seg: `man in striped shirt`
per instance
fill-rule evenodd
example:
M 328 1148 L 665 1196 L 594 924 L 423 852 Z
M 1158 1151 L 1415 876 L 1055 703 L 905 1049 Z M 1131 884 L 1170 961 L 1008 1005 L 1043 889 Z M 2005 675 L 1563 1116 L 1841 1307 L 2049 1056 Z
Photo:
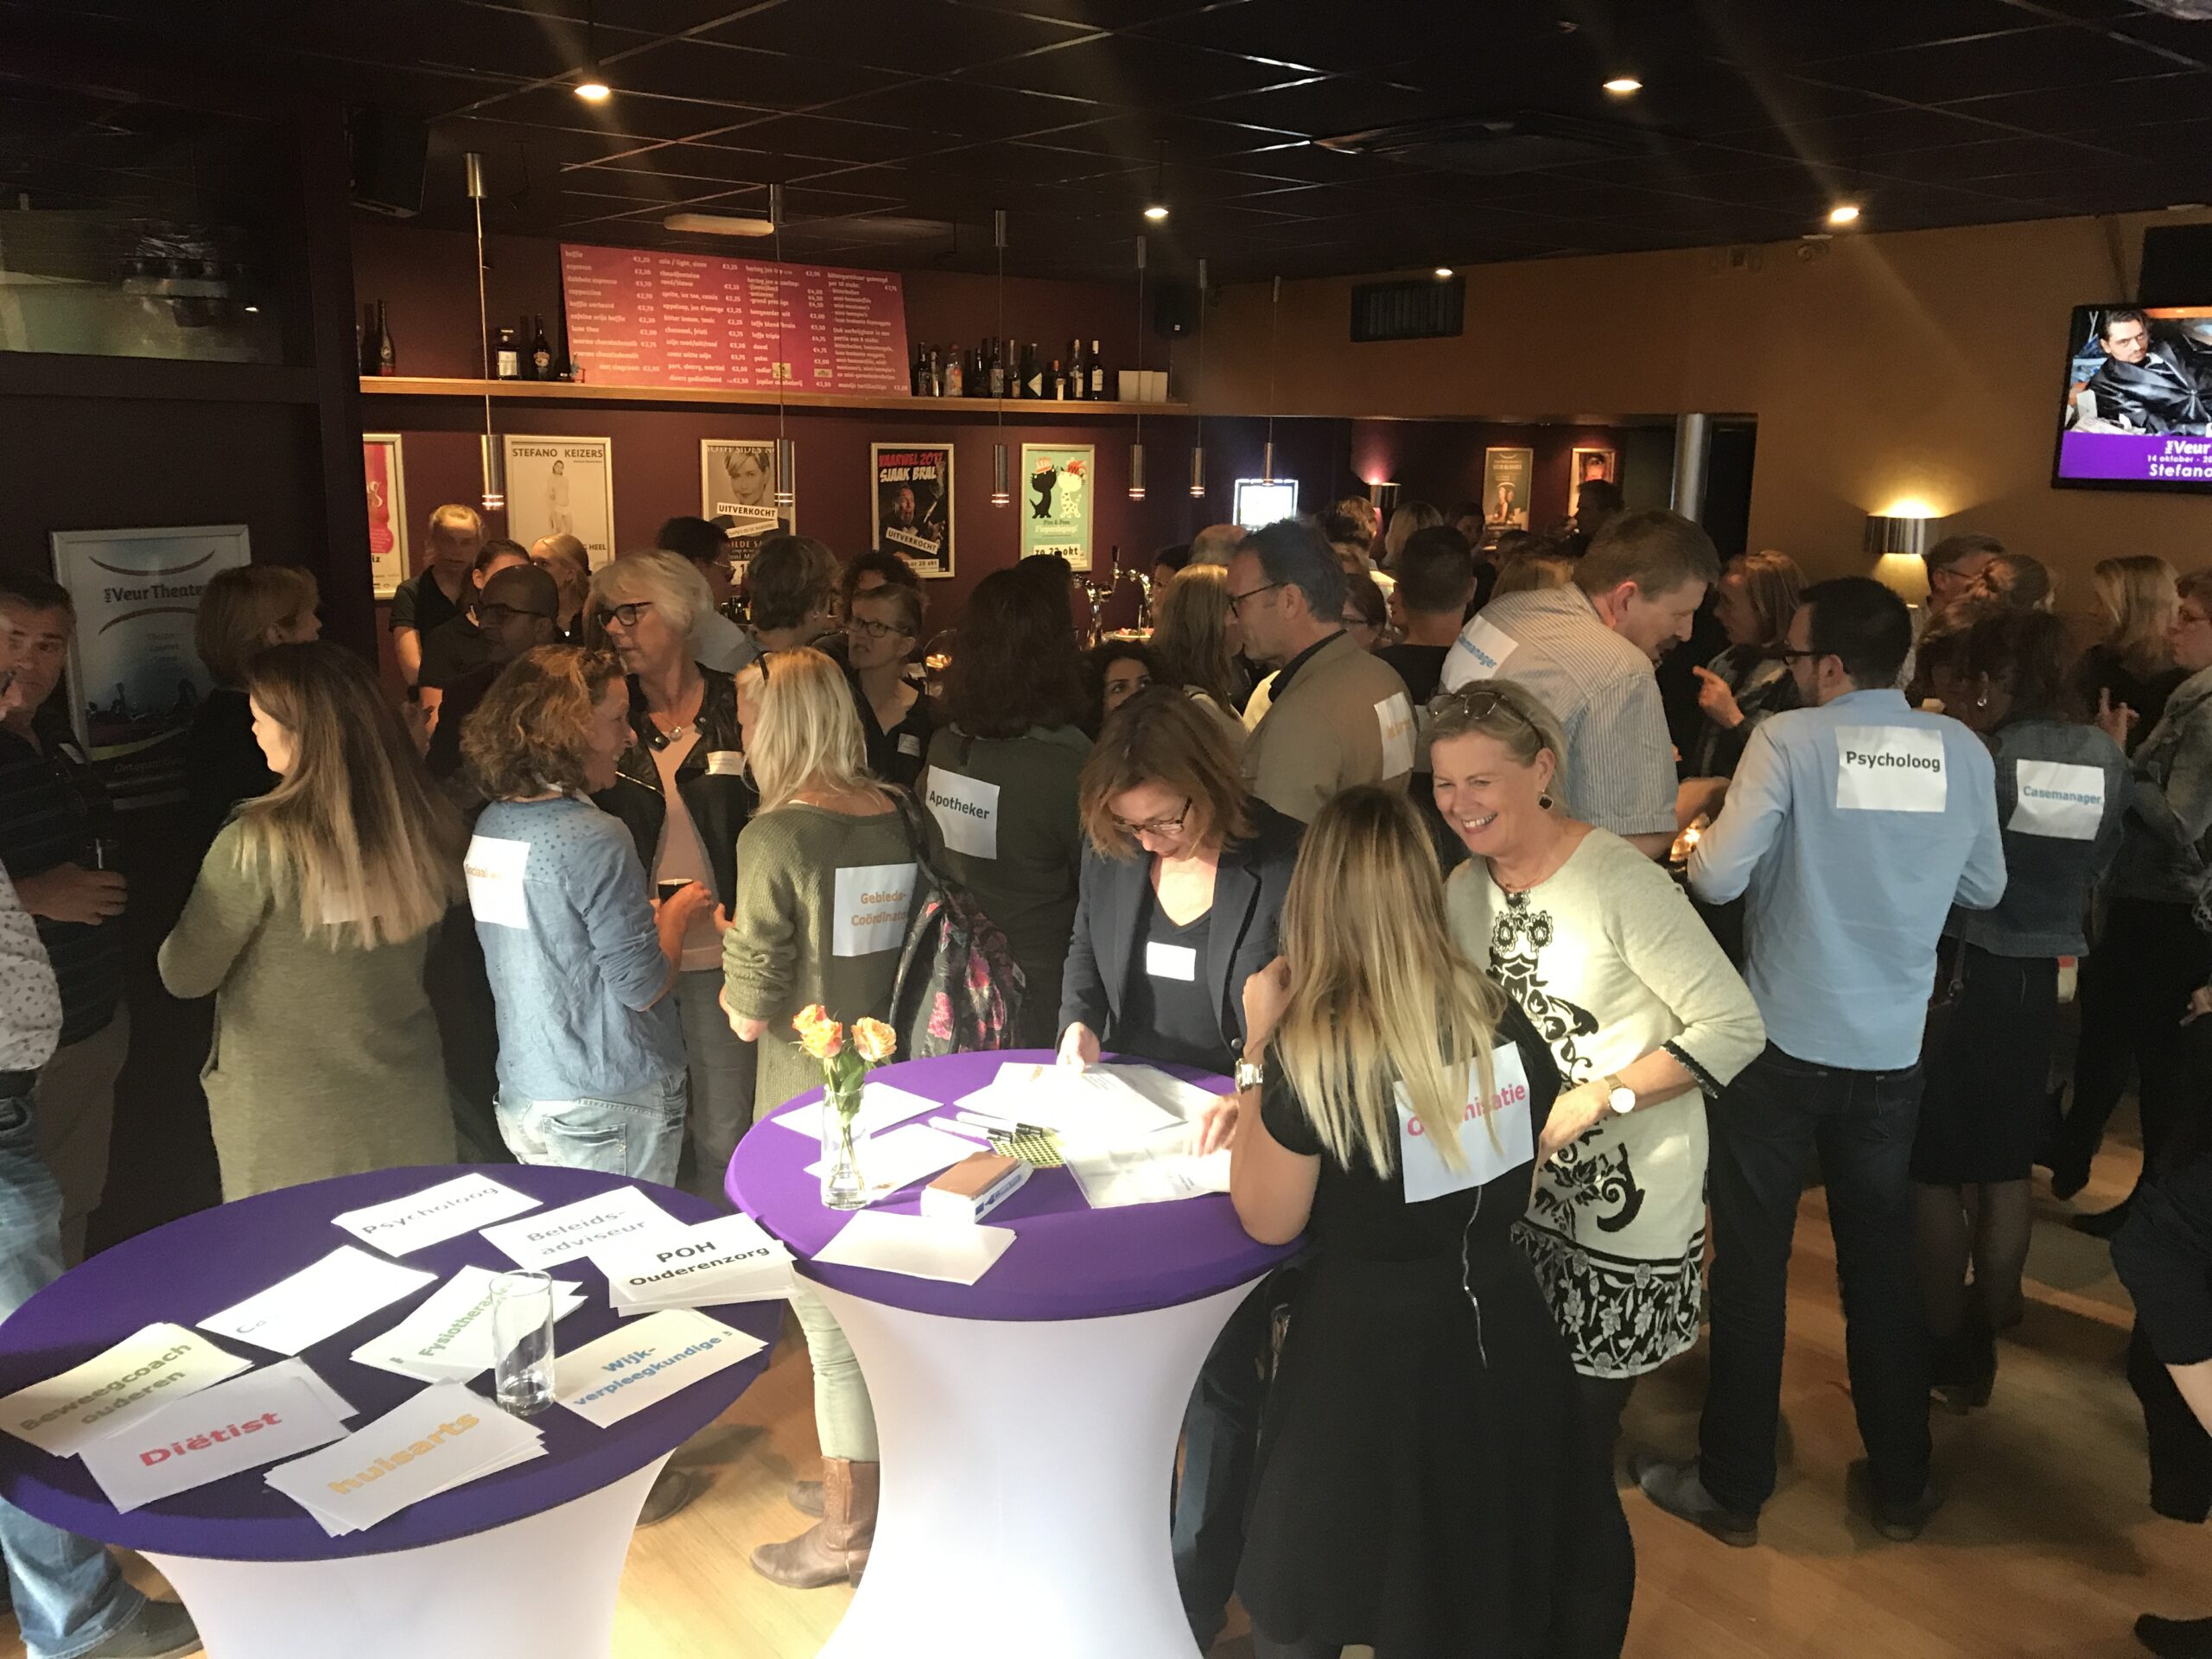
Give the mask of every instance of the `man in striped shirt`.
M 1441 683 L 1446 690 L 1492 677 L 1514 679 L 1532 690 L 1561 721 L 1567 748 L 1560 778 L 1565 811 L 1622 836 L 1654 859 L 1664 856 L 1676 832 L 1676 770 L 1663 702 L 1652 668 L 1667 650 L 1688 638 L 1707 587 L 1720 578 L 1719 559 L 1713 541 L 1700 526 L 1670 512 L 1630 512 L 1608 521 L 1580 563 L 1572 586 L 1511 594 L 1494 600 L 1465 625 L 1445 664 Z

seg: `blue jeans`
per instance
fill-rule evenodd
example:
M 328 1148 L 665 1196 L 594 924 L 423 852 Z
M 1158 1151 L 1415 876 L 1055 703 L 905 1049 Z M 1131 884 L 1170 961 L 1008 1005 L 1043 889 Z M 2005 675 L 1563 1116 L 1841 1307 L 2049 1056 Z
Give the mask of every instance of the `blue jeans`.
M 666 1185 L 674 1184 L 683 1147 L 688 1096 L 685 1073 L 681 1071 L 631 1093 L 550 1101 L 524 1098 L 502 1087 L 495 1107 L 502 1138 L 520 1163 L 594 1170 Z
M 68 1534 L 0 1500 L 0 1541 L 24 1644 L 32 1659 L 71 1659 L 99 1644 L 139 1612 L 143 1599 L 126 1583 L 102 1544 Z M 63 1272 L 60 1232 L 62 1201 L 58 1185 L 37 1151 L 30 1096 L 0 1096 L 0 1319 L 9 1315 Z
M 1836 1252 L 1852 1399 L 1878 1502 L 1903 1508 L 1921 1498 L 1929 1473 L 1929 1362 L 1917 1287 L 1910 1161 L 1923 1080 L 1918 1067 L 1877 1072 L 1824 1066 L 1796 1058 L 1770 1044 L 1708 1108 L 1711 1144 L 1708 1179 L 1714 1251 L 1710 1277 L 1710 1379 L 1700 1424 L 1700 1478 L 1713 1498 L 1738 1515 L 1756 1516 L 1776 1486 L 1779 1400 L 1785 1346 L 1788 1267 L 1808 1153 L 1817 1150 Z

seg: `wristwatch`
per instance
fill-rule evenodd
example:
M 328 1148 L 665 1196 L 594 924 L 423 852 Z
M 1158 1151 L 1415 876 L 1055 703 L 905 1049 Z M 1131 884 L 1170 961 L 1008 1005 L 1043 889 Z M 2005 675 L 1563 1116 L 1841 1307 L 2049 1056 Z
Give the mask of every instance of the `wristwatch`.
M 1264 1083 L 1265 1071 L 1263 1063 L 1239 1058 L 1234 1068 L 1234 1083 L 1238 1092 L 1260 1089 Z
M 1637 1093 L 1623 1083 L 1618 1074 L 1608 1074 L 1600 1079 L 1601 1086 L 1605 1090 L 1605 1103 L 1612 1113 L 1624 1116 L 1636 1109 Z

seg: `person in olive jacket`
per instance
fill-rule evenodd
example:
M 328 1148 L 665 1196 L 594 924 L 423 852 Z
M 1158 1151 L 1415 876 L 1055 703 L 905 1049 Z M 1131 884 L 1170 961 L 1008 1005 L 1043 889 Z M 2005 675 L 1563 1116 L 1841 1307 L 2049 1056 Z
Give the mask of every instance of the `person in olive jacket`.
M 640 861 L 656 893 L 690 880 L 713 891 L 718 909 L 697 918 L 686 938 L 675 995 L 683 1033 L 690 1089 L 690 1147 L 693 1164 L 684 1185 L 699 1196 L 723 1204 L 723 1180 L 738 1141 L 751 1125 L 757 1051 L 735 1038 L 718 1003 L 722 978 L 721 932 L 735 889 L 737 836 L 758 804 L 747 769 L 735 677 L 697 663 L 691 642 L 696 620 L 712 605 L 707 584 L 690 562 L 671 552 L 651 551 L 619 557 L 594 574 L 590 606 L 627 673 L 633 741 L 620 760 L 618 782 L 594 800 L 631 830 Z

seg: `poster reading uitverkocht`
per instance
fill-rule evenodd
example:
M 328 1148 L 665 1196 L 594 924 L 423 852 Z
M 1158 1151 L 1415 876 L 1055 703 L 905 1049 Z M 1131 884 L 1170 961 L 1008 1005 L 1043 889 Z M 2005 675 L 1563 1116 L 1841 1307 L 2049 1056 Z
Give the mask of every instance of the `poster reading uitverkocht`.
M 701 441 L 702 517 L 721 525 L 730 536 L 738 580 L 763 541 L 774 534 L 795 532 L 795 505 L 779 509 L 773 500 L 779 484 L 775 470 L 775 443 L 769 440 L 708 439 Z
M 250 562 L 247 526 L 232 524 L 175 528 L 58 531 L 50 537 L 56 577 L 72 595 L 76 616 L 69 662 L 69 702 L 76 734 L 122 807 L 144 807 L 182 798 L 184 737 L 211 683 L 194 647 L 194 626 L 201 594 L 216 572 Z
M 403 461 L 403 441 L 399 434 L 365 434 L 363 439 L 368 524 L 374 597 L 389 601 L 410 573 Z
M 874 538 L 876 546 L 905 557 L 918 574 L 926 577 L 949 577 L 954 573 L 953 489 L 953 448 L 947 444 L 871 444 L 874 481 Z
M 1056 554 L 1065 558 L 1073 570 L 1085 573 L 1092 569 L 1092 486 L 1095 476 L 1095 447 L 1024 443 L 1020 452 L 1024 493 L 1020 524 L 1020 556 Z
M 611 483 L 611 442 L 607 438 L 516 435 L 505 436 L 507 534 L 527 548 L 548 535 L 566 534 L 576 537 L 586 547 L 594 570 L 614 557 Z

